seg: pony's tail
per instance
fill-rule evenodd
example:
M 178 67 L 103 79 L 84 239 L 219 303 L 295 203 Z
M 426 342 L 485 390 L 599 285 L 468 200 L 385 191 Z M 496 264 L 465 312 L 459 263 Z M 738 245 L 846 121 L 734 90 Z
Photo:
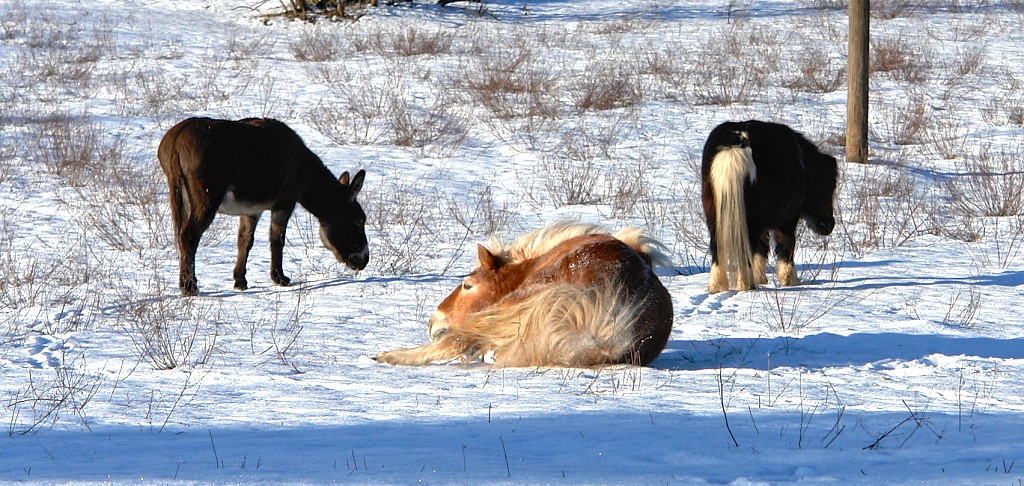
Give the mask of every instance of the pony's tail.
M 752 184 L 756 178 L 756 170 L 749 147 L 731 147 L 721 149 L 712 159 L 709 177 L 714 196 L 714 204 L 716 213 L 715 224 L 718 268 L 713 268 L 709 290 L 713 292 L 734 288 L 740 290 L 747 290 L 753 287 L 752 254 L 748 232 L 744 192 L 745 182 L 748 178 Z M 731 273 L 735 278 L 728 278 Z
M 589 288 L 580 288 L 567 284 L 553 287 L 512 306 L 492 311 L 485 311 L 470 318 L 458 333 L 476 344 L 479 352 L 494 350 L 495 366 L 513 367 L 554 366 L 583 367 L 604 364 L 630 362 L 634 357 L 637 345 L 634 330 L 642 302 L 627 301 L 621 291 L 610 283 Z

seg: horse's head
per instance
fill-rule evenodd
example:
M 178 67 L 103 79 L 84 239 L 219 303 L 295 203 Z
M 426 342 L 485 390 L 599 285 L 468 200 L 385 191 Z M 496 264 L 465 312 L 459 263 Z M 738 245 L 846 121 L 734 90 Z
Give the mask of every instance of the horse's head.
M 350 180 L 348 172 L 342 173 L 339 179 L 343 189 L 339 200 L 334 202 L 335 208 L 325 217 L 321 218 L 320 238 L 325 247 L 329 249 L 340 262 L 344 263 L 353 270 L 361 270 L 366 267 L 369 257 L 368 245 L 365 230 L 366 215 L 356 198 L 362 187 L 366 171 L 361 170 Z
M 428 334 L 431 340 L 436 340 L 451 328 L 455 328 L 461 326 L 469 315 L 482 310 L 498 301 L 507 291 L 501 283 L 504 279 L 501 272 L 506 266 L 502 260 L 494 255 L 482 245 L 478 245 L 478 256 L 479 266 L 463 279 L 462 283 L 443 300 L 431 317 L 428 324 Z
M 838 172 L 837 160 L 832 156 L 820 153 L 817 159 L 808 164 L 809 177 L 802 215 L 805 219 L 809 228 L 819 235 L 828 236 L 833 230 L 835 225 L 834 210 L 834 195 L 837 184 Z

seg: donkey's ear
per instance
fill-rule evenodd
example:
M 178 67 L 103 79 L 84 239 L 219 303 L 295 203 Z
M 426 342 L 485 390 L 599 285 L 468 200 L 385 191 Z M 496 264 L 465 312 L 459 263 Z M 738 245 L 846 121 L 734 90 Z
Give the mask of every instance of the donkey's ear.
M 352 179 L 350 185 L 350 199 L 354 201 L 362 188 L 365 176 L 365 170 L 360 169 L 355 175 Z
M 482 245 L 478 243 L 478 258 L 479 266 L 486 271 L 493 271 L 497 269 L 501 266 L 501 260 L 495 256 L 486 248 Z

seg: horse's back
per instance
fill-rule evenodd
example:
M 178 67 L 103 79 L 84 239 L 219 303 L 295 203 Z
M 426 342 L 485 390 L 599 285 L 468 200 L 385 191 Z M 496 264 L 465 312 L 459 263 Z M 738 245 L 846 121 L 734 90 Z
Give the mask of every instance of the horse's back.
M 542 267 L 534 278 L 538 281 L 547 282 L 559 281 L 554 274 L 577 286 L 613 286 L 618 297 L 627 304 L 637 306 L 638 311 L 633 322 L 634 343 L 629 356 L 623 356 L 621 361 L 647 365 L 660 354 L 668 340 L 673 318 L 671 298 L 655 273 L 651 264 L 651 256 L 646 254 L 642 248 L 637 248 L 610 235 L 602 234 L 592 234 L 572 238 L 554 247 L 546 258 L 542 260 Z

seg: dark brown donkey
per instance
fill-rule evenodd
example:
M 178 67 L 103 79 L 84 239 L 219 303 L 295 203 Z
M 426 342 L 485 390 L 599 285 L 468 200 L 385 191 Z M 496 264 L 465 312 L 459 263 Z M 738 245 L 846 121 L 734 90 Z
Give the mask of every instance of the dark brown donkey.
M 271 211 L 270 243 L 271 255 L 270 279 L 277 285 L 289 285 L 290 279 L 282 271 L 282 252 L 285 241 L 286 226 L 297 201 L 320 221 L 320 239 L 339 261 L 356 270 L 364 269 L 368 261 L 368 247 L 364 229 L 365 215 L 356 198 L 363 184 L 365 173 L 362 169 L 352 179 L 346 171 L 337 180 L 317 156 L 310 151 L 296 133 L 278 120 L 253 118 L 236 121 L 203 118 L 189 118 L 172 127 L 162 138 L 158 151 L 158 158 L 168 181 L 176 242 L 179 253 L 179 285 L 183 295 L 198 295 L 198 287 L 195 271 L 195 257 L 201 236 L 218 212 L 240 216 L 237 259 L 234 269 L 235 289 L 247 289 L 246 263 L 259 217 L 266 209 Z

